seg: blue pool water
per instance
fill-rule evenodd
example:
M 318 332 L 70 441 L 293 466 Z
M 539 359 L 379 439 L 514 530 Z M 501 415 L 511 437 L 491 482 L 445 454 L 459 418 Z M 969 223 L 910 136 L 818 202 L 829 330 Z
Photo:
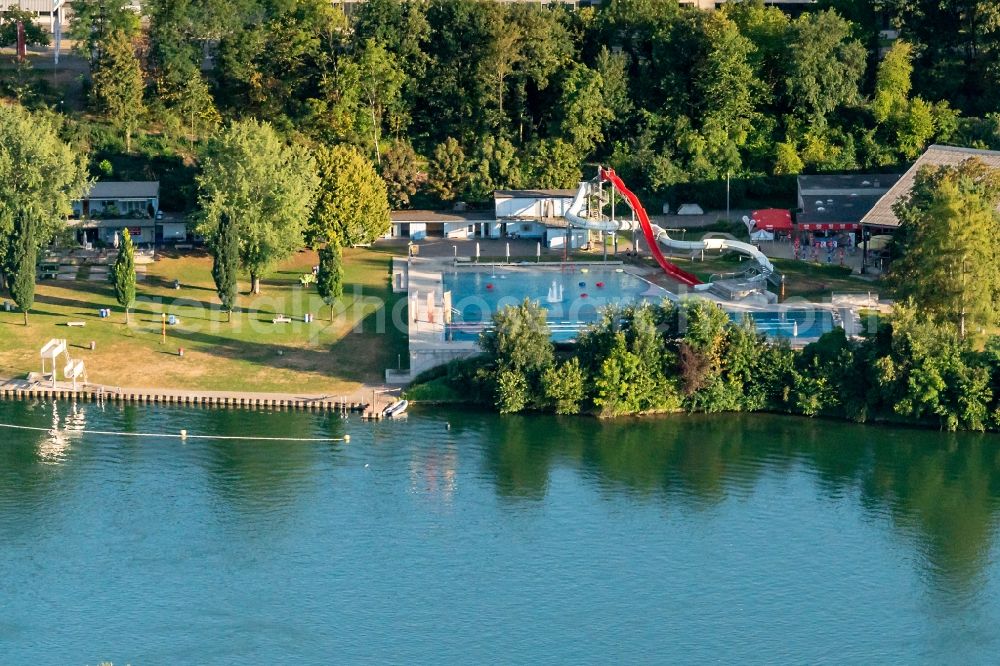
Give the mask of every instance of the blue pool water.
M 583 273 L 581 268 L 533 271 L 498 267 L 494 273 L 488 267 L 484 270 L 445 272 L 442 276 L 444 290 L 452 292 L 452 306 L 456 312 L 453 318 L 455 323 L 449 330 L 450 338 L 457 341 L 476 341 L 485 321 L 489 322 L 493 314 L 506 306 L 519 304 L 526 298 L 540 302 L 548 311 L 548 319 L 554 341 L 574 340 L 582 329 L 597 320 L 601 309 L 610 304 L 625 305 L 641 301 L 657 303 L 667 296 L 667 291 L 635 276 L 612 268 L 590 267 Z
M 824 310 L 808 308 L 790 308 L 781 310 L 755 311 L 749 314 L 754 323 L 756 330 L 770 337 L 790 338 L 797 337 L 803 338 L 818 337 L 834 328 L 833 318 L 831 312 Z M 735 322 L 740 322 L 747 313 L 730 311 L 730 318 Z
M 625 305 L 643 301 L 657 304 L 669 294 L 666 290 L 628 273 L 611 268 L 589 267 L 585 273 L 580 267 L 564 270 L 528 270 L 497 267 L 495 271 L 486 266 L 482 269 L 445 272 L 442 276 L 443 290 L 452 292 L 453 322 L 446 331 L 449 339 L 455 341 L 475 341 L 497 311 L 507 306 L 519 304 L 526 298 L 540 302 L 548 313 L 547 319 L 554 341 L 564 342 L 576 339 L 582 330 L 597 320 L 601 309 L 610 304 Z M 801 338 L 818 337 L 835 326 L 830 311 L 807 308 L 789 308 L 752 312 L 755 328 L 769 337 L 784 338 Z M 730 311 L 730 316 L 736 323 L 742 320 L 744 312 Z

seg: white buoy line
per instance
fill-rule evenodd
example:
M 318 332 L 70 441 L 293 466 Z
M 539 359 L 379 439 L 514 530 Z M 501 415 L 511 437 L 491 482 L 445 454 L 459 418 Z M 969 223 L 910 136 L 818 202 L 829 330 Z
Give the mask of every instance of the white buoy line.
M 252 441 L 301 442 L 350 442 L 350 434 L 342 437 L 319 438 L 271 437 L 247 435 L 191 435 L 185 429 L 177 433 L 140 433 L 107 431 L 80 429 L 71 429 L 61 430 L 53 428 L 37 427 L 0 423 L 0 428 L 48 433 L 65 434 L 81 434 L 122 437 L 153 438 L 161 438 L 187 440 L 229 440 Z

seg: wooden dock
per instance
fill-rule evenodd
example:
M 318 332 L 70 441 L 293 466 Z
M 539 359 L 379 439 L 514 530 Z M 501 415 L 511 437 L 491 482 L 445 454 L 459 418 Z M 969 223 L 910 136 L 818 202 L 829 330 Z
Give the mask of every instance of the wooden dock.
M 59 382 L 54 386 L 16 380 L 0 385 L 0 400 L 61 400 L 98 403 L 149 405 L 165 405 L 208 408 L 288 410 L 359 413 L 366 419 L 379 420 L 385 405 L 365 402 L 363 398 L 342 396 L 281 394 L 267 393 L 179 390 L 163 389 L 138 389 L 88 385 L 76 388 Z

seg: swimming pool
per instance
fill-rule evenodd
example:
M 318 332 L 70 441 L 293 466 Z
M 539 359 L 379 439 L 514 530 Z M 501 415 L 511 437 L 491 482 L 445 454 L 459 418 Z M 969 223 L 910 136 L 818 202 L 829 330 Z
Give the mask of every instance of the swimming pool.
M 598 319 L 600 310 L 610 304 L 626 305 L 643 301 L 658 303 L 670 293 L 666 290 L 618 268 L 590 267 L 572 267 L 561 270 L 533 270 L 505 266 L 494 269 L 446 271 L 442 275 L 443 290 L 452 292 L 452 306 L 453 324 L 448 327 L 447 334 L 452 341 L 475 341 L 496 312 L 509 305 L 517 305 L 527 298 L 537 301 L 547 310 L 547 319 L 555 341 L 575 340 L 581 330 Z
M 804 307 L 791 307 L 773 310 L 755 311 L 728 311 L 731 319 L 737 323 L 741 322 L 744 316 L 749 316 L 752 320 L 757 331 L 773 338 L 811 338 L 818 337 L 831 330 L 835 327 L 832 313 L 827 310 Z
M 452 341 L 476 341 L 482 331 L 489 327 L 493 314 L 506 306 L 519 304 L 526 298 L 537 301 L 547 310 L 547 318 L 553 341 L 564 342 L 575 340 L 586 327 L 598 320 L 601 309 L 610 304 L 625 305 L 640 302 L 658 303 L 669 295 L 668 291 L 621 269 L 597 267 L 573 267 L 562 270 L 497 267 L 494 271 L 485 265 L 481 270 L 459 270 L 442 272 L 443 289 L 452 293 L 452 323 L 446 327 L 446 338 Z M 758 332 L 774 338 L 815 338 L 833 329 L 835 325 L 830 311 L 811 307 L 778 307 L 774 309 L 750 311 L 726 310 L 735 323 L 750 315 Z

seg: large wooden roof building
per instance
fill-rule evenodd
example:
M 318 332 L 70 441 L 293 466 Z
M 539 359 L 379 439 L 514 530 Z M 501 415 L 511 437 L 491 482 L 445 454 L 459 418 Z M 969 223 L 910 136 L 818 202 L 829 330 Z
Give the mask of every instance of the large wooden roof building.
M 894 205 L 908 194 L 912 188 L 916 174 L 925 166 L 956 166 L 970 158 L 977 158 L 988 166 L 1000 169 L 1000 151 L 983 150 L 935 144 L 929 147 L 903 175 L 874 205 L 861 219 L 861 225 L 875 233 L 893 231 L 901 225 L 893 209 Z

